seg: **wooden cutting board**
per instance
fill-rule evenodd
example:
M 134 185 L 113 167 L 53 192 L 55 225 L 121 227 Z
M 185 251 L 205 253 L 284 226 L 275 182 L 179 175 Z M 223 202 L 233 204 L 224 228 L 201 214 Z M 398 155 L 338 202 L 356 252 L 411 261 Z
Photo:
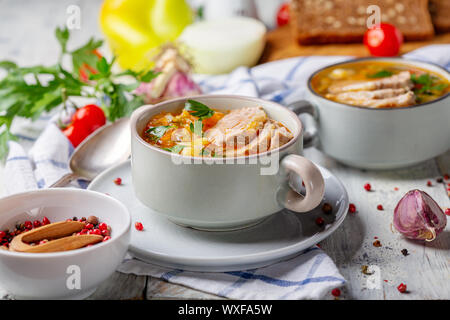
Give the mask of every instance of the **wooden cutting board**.
M 264 51 L 259 63 L 263 63 L 276 60 L 297 56 L 320 55 L 348 55 L 361 57 L 370 55 L 368 51 L 364 45 L 356 43 L 352 44 L 307 45 L 303 46 L 299 45 L 293 38 L 289 26 L 283 26 L 267 33 L 267 43 Z M 435 44 L 450 43 L 450 33 L 436 35 L 432 40 L 416 42 L 407 42 L 402 45 L 401 53 L 405 53 L 426 45 Z

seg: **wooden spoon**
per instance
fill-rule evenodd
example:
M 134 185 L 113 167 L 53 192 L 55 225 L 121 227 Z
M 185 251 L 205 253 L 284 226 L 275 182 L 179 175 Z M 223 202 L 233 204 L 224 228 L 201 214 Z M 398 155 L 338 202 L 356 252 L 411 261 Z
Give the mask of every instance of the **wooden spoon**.
M 85 226 L 84 222 L 74 221 L 63 221 L 59 222 L 53 223 L 22 233 L 14 237 L 10 244 L 10 250 L 13 251 L 35 253 L 66 251 L 83 247 L 87 245 L 97 243 L 103 240 L 103 237 L 99 235 L 78 235 L 72 236 L 72 234 L 81 231 Z M 51 240 L 51 241 L 38 245 L 32 246 L 26 243 L 42 241 L 44 239 Z

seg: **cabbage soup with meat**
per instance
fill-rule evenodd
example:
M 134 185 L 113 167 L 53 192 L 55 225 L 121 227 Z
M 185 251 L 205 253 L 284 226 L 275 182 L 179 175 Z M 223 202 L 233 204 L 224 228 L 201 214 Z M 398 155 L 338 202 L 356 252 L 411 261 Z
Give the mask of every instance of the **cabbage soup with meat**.
M 188 99 L 183 109 L 176 113 L 162 112 L 152 117 L 148 122 L 142 134 L 143 139 L 150 144 L 170 152 L 188 156 L 225 157 L 236 157 L 257 154 L 278 148 L 293 139 L 293 134 L 280 122 L 270 119 L 262 107 L 248 107 L 232 110 L 228 112 L 215 110 L 198 101 Z
M 311 86 L 314 91 L 327 99 L 346 104 L 371 108 L 390 108 L 411 106 L 432 101 L 450 92 L 450 83 L 440 75 L 431 71 L 399 62 L 367 61 L 358 61 L 324 69 L 316 74 L 311 80 Z

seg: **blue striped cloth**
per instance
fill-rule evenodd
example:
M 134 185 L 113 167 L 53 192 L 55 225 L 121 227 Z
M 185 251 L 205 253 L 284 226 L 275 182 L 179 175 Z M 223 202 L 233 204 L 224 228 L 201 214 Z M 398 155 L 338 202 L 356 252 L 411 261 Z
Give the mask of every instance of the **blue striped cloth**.
M 153 276 L 164 280 L 225 297 L 236 299 L 317 299 L 322 298 L 334 288 L 343 285 L 345 281 L 333 262 L 320 248 L 314 247 L 294 258 L 264 268 L 222 273 L 200 273 L 166 269 L 150 265 L 134 259 L 126 259 L 118 270 L 122 272 Z M 69 170 L 67 163 L 73 148 L 51 119 L 46 118 L 31 126 L 28 121 L 17 126 L 15 132 L 19 133 L 21 138 L 20 143 L 11 142 L 9 155 L 6 162 L 4 173 L 5 188 L 8 193 L 12 193 L 39 188 L 47 187 Z M 259 97 L 285 104 L 307 97 L 305 87 L 306 81 L 312 72 L 326 65 L 347 59 L 350 57 L 324 56 L 299 57 L 277 61 L 252 68 L 238 68 L 228 75 L 209 76 L 197 75 L 196 79 L 204 92 L 216 94 L 236 94 Z M 419 49 L 404 56 L 408 58 L 436 63 L 450 70 L 450 45 L 434 45 Z M 75 185 L 86 188 L 86 183 L 78 180 Z M 36 133 L 41 131 L 39 126 L 45 130 L 36 138 Z

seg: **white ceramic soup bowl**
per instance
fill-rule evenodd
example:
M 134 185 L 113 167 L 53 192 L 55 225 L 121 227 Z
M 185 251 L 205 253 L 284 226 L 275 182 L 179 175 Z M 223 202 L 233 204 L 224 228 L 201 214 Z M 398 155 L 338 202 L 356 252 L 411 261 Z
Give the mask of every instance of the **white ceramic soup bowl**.
M 294 138 L 280 148 L 260 154 L 243 157 L 227 158 L 227 164 L 223 158 L 211 158 L 191 157 L 174 154 L 149 144 L 143 140 L 141 136 L 149 119 L 163 111 L 176 113 L 182 110 L 186 99 L 182 98 L 142 107 L 135 111 L 131 118 L 132 152 L 132 175 L 135 194 L 142 203 L 167 217 L 172 221 L 185 226 L 209 230 L 230 230 L 252 225 L 285 207 L 296 212 L 306 212 L 318 206 L 323 196 L 324 188 L 324 181 L 318 169 L 313 163 L 299 155 L 302 151 L 302 125 L 297 116 L 286 108 L 275 103 L 254 98 L 229 95 L 203 95 L 189 98 L 201 102 L 214 109 L 223 111 L 247 107 L 262 106 L 269 117 L 284 124 L 293 133 Z M 287 184 L 291 173 L 299 175 L 303 180 L 306 190 L 305 197 L 294 191 Z
M 318 148 L 337 160 L 345 164 L 356 167 L 370 169 L 390 169 L 410 166 L 435 157 L 447 151 L 450 147 L 450 94 L 445 95 L 433 101 L 408 107 L 374 109 L 344 104 L 329 100 L 321 96 L 311 88 L 311 79 L 319 72 L 330 67 L 360 61 L 378 61 L 399 63 L 432 71 L 450 81 L 450 73 L 439 66 L 433 64 L 399 58 L 365 58 L 346 61 L 323 68 L 312 74 L 308 81 L 309 101 L 299 101 L 289 106 L 296 114 L 309 113 L 315 117 L 318 137 Z
M 126 207 L 111 197 L 98 192 L 76 189 L 45 189 L 17 194 L 0 199 L 0 230 L 14 230 L 16 223 L 21 223 L 27 220 L 41 220 L 45 216 L 52 222 L 64 221 L 75 216 L 79 218 L 93 215 L 98 217 L 100 221 L 112 226 L 111 239 L 88 247 L 69 251 L 49 253 L 25 253 L 0 250 L 0 282 L 2 287 L 11 293 L 17 298 L 28 299 L 79 299 L 87 297 L 95 291 L 96 287 L 113 273 L 121 262 L 127 250 L 130 238 L 131 217 Z

